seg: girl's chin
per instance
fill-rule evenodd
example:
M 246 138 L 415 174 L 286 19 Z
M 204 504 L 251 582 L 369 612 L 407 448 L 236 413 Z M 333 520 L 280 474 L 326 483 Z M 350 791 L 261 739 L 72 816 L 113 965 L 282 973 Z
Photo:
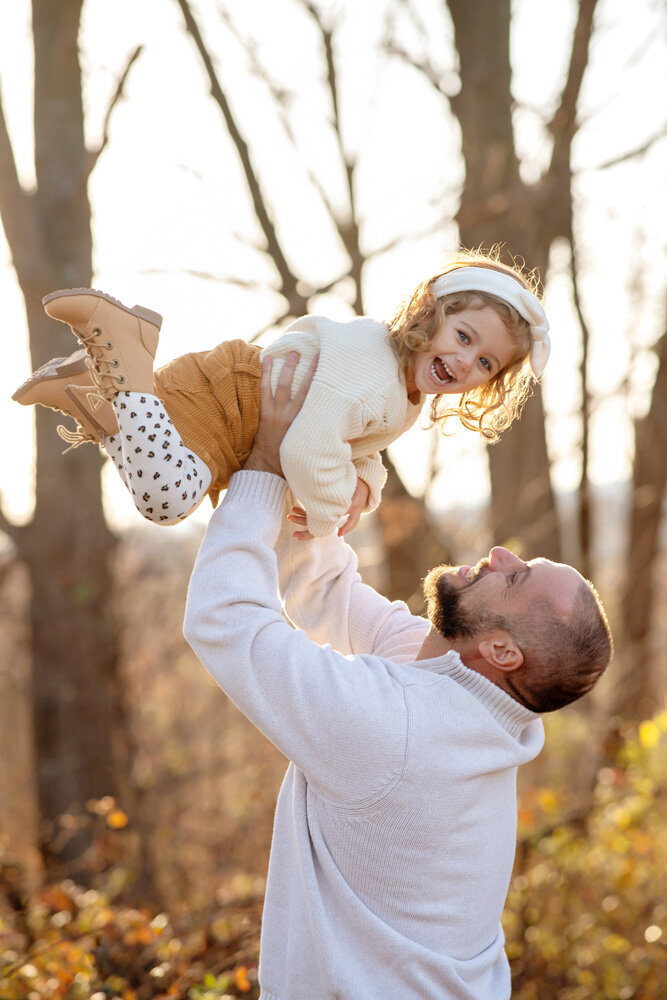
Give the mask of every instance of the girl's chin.
M 419 388 L 421 392 L 427 395 L 459 394 L 461 390 L 455 385 L 457 383 L 438 386 L 431 379 L 425 379 L 423 383 Z

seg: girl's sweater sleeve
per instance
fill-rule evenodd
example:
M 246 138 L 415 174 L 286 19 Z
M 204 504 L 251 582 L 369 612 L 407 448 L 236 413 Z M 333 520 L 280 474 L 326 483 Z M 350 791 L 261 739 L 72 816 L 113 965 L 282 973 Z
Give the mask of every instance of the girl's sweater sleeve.
M 282 518 L 286 486 L 282 479 L 264 473 L 243 471 L 233 476 L 223 503 L 213 515 L 194 568 L 187 600 L 184 630 L 187 639 L 206 668 L 245 715 L 306 775 L 322 794 L 337 802 L 361 804 L 382 793 L 402 770 L 407 744 L 407 712 L 402 689 L 380 659 L 372 657 L 346 657 L 328 647 L 321 647 L 285 621 L 279 597 L 275 545 Z
M 365 482 L 369 488 L 369 495 L 365 510 L 368 513 L 373 511 L 380 505 L 381 494 L 386 478 L 387 473 L 379 453 L 374 454 L 353 460 L 357 476 Z
M 360 401 L 318 382 L 316 376 L 300 411 L 284 437 L 280 452 L 282 468 L 293 492 L 301 502 L 306 511 L 308 528 L 313 535 L 322 536 L 333 533 L 344 523 L 356 485 L 357 474 L 349 441 L 360 436 L 364 430 L 363 405 Z

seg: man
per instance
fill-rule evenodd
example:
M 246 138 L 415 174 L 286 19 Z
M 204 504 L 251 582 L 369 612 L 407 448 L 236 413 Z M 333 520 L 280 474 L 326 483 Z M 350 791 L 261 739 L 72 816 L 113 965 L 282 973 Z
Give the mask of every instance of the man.
M 411 615 L 403 603 L 391 603 L 361 582 L 352 550 L 337 536 L 301 543 L 282 530 L 287 488 L 280 471 L 279 440 L 300 405 L 303 390 L 289 403 L 290 365 L 286 363 L 273 401 L 263 373 L 260 430 L 245 469 L 234 476 L 222 506 L 213 515 L 192 576 L 185 621 L 185 635 L 206 667 L 241 710 L 291 760 L 277 804 L 262 933 L 260 980 L 263 1000 L 506 1000 L 511 992 L 500 919 L 512 869 L 516 832 L 516 769 L 541 751 L 544 731 L 538 712 L 562 705 L 590 688 L 610 660 L 611 640 L 602 608 L 590 587 L 573 568 L 538 559 L 527 563 L 498 547 L 476 567 L 441 568 L 428 575 L 426 588 L 431 622 Z M 278 586 L 295 628 L 282 613 Z M 302 526 L 303 512 L 295 510 L 290 519 Z

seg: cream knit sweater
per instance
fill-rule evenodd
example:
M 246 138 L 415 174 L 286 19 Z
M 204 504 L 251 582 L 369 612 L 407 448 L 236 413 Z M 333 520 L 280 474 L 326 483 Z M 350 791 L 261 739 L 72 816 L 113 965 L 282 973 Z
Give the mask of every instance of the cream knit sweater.
M 282 362 L 273 366 L 272 385 L 274 390 L 284 360 L 291 351 L 299 351 L 301 358 L 295 374 L 294 385 L 298 387 L 316 352 L 320 353 L 317 371 L 304 404 L 285 437 L 281 449 L 281 463 L 292 490 L 307 511 L 308 528 L 314 536 L 322 536 L 334 532 L 344 523 L 358 475 L 370 486 L 369 510 L 378 505 L 385 474 L 379 454 L 415 422 L 423 405 L 423 397 L 415 405 L 408 400 L 404 376 L 387 339 L 387 325 L 363 316 L 344 323 L 309 314 L 293 322 L 275 343 L 264 349 L 262 356 L 270 356 Z
M 511 982 L 500 921 L 516 849 L 516 767 L 536 757 L 544 741 L 541 720 L 486 679 L 465 667 L 456 653 L 414 663 L 428 624 L 360 582 L 352 549 L 335 536 L 299 544 L 283 531 L 287 487 L 282 478 L 245 470 L 234 475 L 221 507 L 212 516 L 191 578 L 184 633 L 203 663 L 239 708 L 291 761 L 278 799 L 263 922 L 260 966 L 261 1000 L 508 1000 Z M 285 607 L 298 629 L 285 620 L 280 600 L 276 544 L 281 565 Z M 317 645 L 328 638 L 336 647 Z

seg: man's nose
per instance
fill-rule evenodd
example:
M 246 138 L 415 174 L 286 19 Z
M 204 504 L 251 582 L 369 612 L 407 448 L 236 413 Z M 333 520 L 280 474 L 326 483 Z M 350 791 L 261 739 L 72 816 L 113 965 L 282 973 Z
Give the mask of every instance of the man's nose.
M 500 546 L 492 548 L 489 553 L 489 567 L 492 572 L 501 572 L 522 570 L 527 568 L 527 564 L 516 555 L 509 550 Z

